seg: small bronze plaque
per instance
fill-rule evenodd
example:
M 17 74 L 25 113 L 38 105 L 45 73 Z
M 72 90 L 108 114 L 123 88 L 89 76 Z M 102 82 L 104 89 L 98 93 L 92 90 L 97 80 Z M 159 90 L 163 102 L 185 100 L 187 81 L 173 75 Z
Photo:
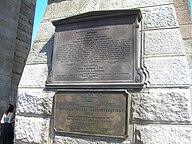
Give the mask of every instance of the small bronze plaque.
M 65 92 L 61 92 L 57 93 L 55 97 L 54 114 L 54 127 L 57 132 L 62 132 L 66 133 L 91 135 L 96 136 L 120 137 L 124 138 L 127 134 L 127 97 L 128 97 L 126 93 L 122 91 L 121 92 L 117 91 L 113 92 L 105 91 L 99 92 L 101 91 L 87 92 L 81 91 L 75 92 L 67 91 Z

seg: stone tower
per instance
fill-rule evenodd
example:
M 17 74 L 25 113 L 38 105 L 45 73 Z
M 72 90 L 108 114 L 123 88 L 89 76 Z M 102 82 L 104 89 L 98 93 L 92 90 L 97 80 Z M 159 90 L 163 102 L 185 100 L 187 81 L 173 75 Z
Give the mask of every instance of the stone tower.
M 192 134 L 191 83 L 191 37 L 191 26 L 189 0 L 138 0 L 136 1 L 130 0 L 49 0 L 48 5 L 32 48 L 30 51 L 24 71 L 19 85 L 15 129 L 15 144 L 26 143 L 31 143 L 46 144 L 50 143 L 59 144 L 92 144 L 96 143 L 103 144 L 113 143 L 134 144 L 190 144 L 192 140 Z M 86 16 L 91 16 L 89 12 L 96 11 L 93 16 L 99 16 L 98 13 L 108 11 L 113 14 L 115 10 L 134 10 L 136 9 L 142 12 L 141 25 L 139 31 L 142 36 L 140 39 L 141 57 L 139 57 L 142 63 L 142 67 L 144 80 L 142 88 L 138 89 L 134 87 L 128 88 L 119 86 L 117 91 L 123 89 L 128 97 L 127 110 L 129 115 L 125 118 L 128 123 L 124 128 L 128 128 L 127 133 L 125 138 L 121 139 L 114 137 L 100 137 L 101 130 L 97 136 L 91 136 L 87 133 L 82 135 L 83 131 L 81 128 L 79 133 L 74 133 L 69 130 L 58 132 L 55 126 L 56 121 L 55 114 L 60 107 L 64 112 L 72 122 L 80 120 L 80 125 L 85 123 L 77 117 L 69 116 L 67 112 L 70 109 L 65 109 L 65 105 L 59 105 L 59 98 L 64 97 L 63 92 L 74 90 L 82 95 L 82 91 L 91 91 L 95 96 L 95 88 L 82 86 L 81 84 L 76 88 L 65 85 L 52 88 L 47 87 L 47 83 L 51 77 L 54 51 L 56 49 L 58 30 L 54 28 L 68 20 L 72 23 L 79 18 L 86 18 Z M 114 91 L 113 87 L 107 88 L 99 88 L 99 91 L 110 92 Z M 73 93 L 64 100 L 67 100 L 79 96 Z M 97 122 L 91 122 L 99 127 Z M 74 122 L 68 126 L 74 126 Z M 62 113 L 60 118 L 62 124 Z M 77 102 L 74 98 L 72 102 Z M 120 129 L 117 127 L 112 130 Z M 87 111 L 85 109 L 79 111 Z
M 25 64 L 31 45 L 31 40 L 33 25 L 34 16 L 36 3 L 36 0 L 4 0 L 0 2 L 0 7 L 1 11 L 0 16 L 1 21 L 0 24 L 0 55 L 1 59 L 0 66 L 0 116 L 5 111 L 7 104 L 11 103 L 14 104 L 16 103 L 17 90 L 18 86 Z

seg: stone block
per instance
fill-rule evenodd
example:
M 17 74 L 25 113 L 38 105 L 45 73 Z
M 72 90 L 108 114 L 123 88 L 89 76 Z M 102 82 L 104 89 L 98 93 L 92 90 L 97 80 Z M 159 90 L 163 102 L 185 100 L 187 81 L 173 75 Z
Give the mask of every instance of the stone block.
M 5 94 L 9 94 L 11 87 L 11 81 L 0 81 L 0 89 L 1 93 Z M 8 97 L 8 99 L 9 99 L 9 98 Z M 6 98 L 6 100 L 7 100 L 7 99 Z
M 181 24 L 190 24 L 191 22 L 191 17 L 190 10 L 184 10 L 180 11 L 176 11 L 178 23 Z
M 39 118 L 32 117 L 28 117 L 16 115 L 15 135 L 15 143 L 23 144 L 21 143 L 45 144 L 50 143 L 48 142 L 49 136 L 49 119 Z
M 16 40 L 16 50 L 20 52 L 28 55 L 30 49 L 30 45 L 22 41 Z
M 18 25 L 18 29 L 30 35 L 31 37 L 32 33 L 32 25 L 31 28 L 27 27 L 26 25 L 20 24 Z M 27 25 L 29 25 L 28 23 Z
M 20 57 L 15 54 L 14 57 L 14 65 L 16 63 L 23 64 L 24 67 L 25 63 L 25 58 Z
M 185 10 L 190 8 L 190 0 L 173 0 L 174 5 L 177 10 L 184 10 L 185 8 Z
M 148 93 L 133 94 L 132 97 L 132 102 L 133 120 L 137 122 L 146 121 L 154 123 L 158 123 L 162 122 L 167 123 L 190 123 L 191 121 L 191 112 L 190 97 L 190 93 L 189 89 L 181 89 L 177 88 L 173 89 L 165 89 L 159 88 L 161 89 L 149 89 Z
M 29 22 L 29 17 L 26 16 L 20 13 L 19 16 L 19 20 L 26 21 L 24 22 Z
M 192 140 L 192 127 L 181 125 L 183 126 L 175 125 L 151 125 L 141 126 L 137 125 L 135 128 L 136 139 L 135 143 L 138 144 L 191 144 Z
M 22 2 L 21 6 L 20 13 L 26 16 L 27 17 L 29 17 L 29 19 L 33 19 L 34 18 L 35 10 L 34 9 L 30 9 L 27 5 Z
M 178 29 L 167 29 L 161 30 L 145 31 L 144 34 L 144 52 L 145 56 L 156 55 L 162 56 L 163 55 L 184 55 L 185 53 L 184 49 L 182 47 L 182 40 L 180 32 L 181 31 L 177 28 Z
M 26 38 L 27 39 L 31 39 L 31 35 L 20 29 L 18 29 L 17 32 L 17 37 L 21 36 Z
M 164 6 L 160 6 L 145 8 L 141 9 L 143 17 L 143 29 L 145 30 L 154 29 L 169 28 L 178 27 L 178 24 L 176 18 L 176 13 L 173 6 L 171 5 L 166 5 Z
M 87 12 L 91 11 L 95 11 L 98 10 L 99 7 L 98 2 L 100 0 L 79 0 L 77 1 L 59 1 L 59 3 L 52 3 L 47 6 L 47 8 L 46 12 L 44 16 L 44 20 L 57 19 L 61 19 L 72 16 Z
M 31 34 L 29 34 L 25 32 L 20 29 L 18 29 L 17 32 L 17 39 L 22 41 L 28 44 L 31 44 Z
M 114 140 L 101 139 L 97 138 L 99 139 L 89 138 L 84 138 L 74 137 L 70 137 L 64 136 L 66 137 L 59 136 L 55 136 L 55 138 L 53 144 L 130 144 L 130 142 L 128 141 L 120 140 L 112 139 Z
M 27 62 L 28 64 L 37 63 L 49 63 L 52 61 L 51 57 L 52 59 L 53 45 L 53 41 L 47 41 L 49 42 L 44 42 L 34 43 L 32 48 L 29 54 Z
M 20 28 L 22 27 L 20 25 L 24 26 L 25 27 L 30 30 L 33 30 L 33 26 L 34 25 L 30 24 L 30 19 L 27 21 L 26 22 L 23 18 L 19 18 L 19 22 L 18 20 L 19 24 L 18 26 L 20 26 L 19 29 L 23 30 L 22 29 L 24 28 Z M 24 15 L 22 14 L 19 15 L 24 17 Z
M 7 18 L 10 18 L 14 20 L 15 21 L 17 21 L 18 17 L 19 10 L 20 6 L 20 1 L 11 0 L 7 0 L 2 2 L 4 3 L 0 5 L 0 10 L 1 16 L 7 16 Z
M 45 115 L 43 116 L 51 115 L 52 113 L 52 107 L 53 97 L 55 93 L 53 92 L 47 92 L 42 90 L 36 89 L 19 89 L 18 92 L 17 99 L 18 97 L 17 106 L 17 114 L 21 115 L 23 114 L 28 115 L 26 114 L 33 115 Z
M 0 50 L 3 54 L 3 50 L 6 51 L 14 52 L 13 51 L 13 42 L 12 42 L 8 39 L 6 39 L 2 38 L 1 40 L 0 38 L 0 43 L 1 45 Z
M 188 24 L 184 25 L 180 25 L 180 28 L 183 40 L 184 39 L 191 39 L 192 37 L 192 24 Z
M 25 62 L 28 55 L 26 53 L 22 53 L 22 52 L 17 50 L 17 48 L 18 48 L 20 47 L 16 47 L 15 53 L 15 57 L 19 57 L 18 58 L 23 60 L 23 62 Z
M 16 36 L 16 31 L 14 31 L 4 27 L 1 27 L 0 30 L 0 39 L 6 39 L 10 41 L 11 42 L 13 42 Z
M 17 88 L 18 84 L 19 80 L 20 82 L 21 74 L 16 73 L 12 73 L 12 77 L 10 78 L 13 80 L 13 84 L 15 82 L 14 86 L 12 86 Z
M 10 75 L 4 75 L 0 74 L 0 81 L 10 82 L 11 80 L 11 79 Z
M 100 0 L 99 6 L 99 10 L 103 10 L 116 9 L 129 9 L 134 8 L 145 7 L 159 5 L 167 4 L 171 4 L 172 2 L 172 0 L 152 0 L 154 1 L 148 0 L 126 0 L 128 1 L 122 0 L 112 0 L 114 1 L 108 0 L 102 0 L 101 2 Z
M 47 23 L 41 23 L 41 24 L 38 30 L 35 40 L 35 42 L 43 42 L 48 41 L 54 38 L 53 37 L 53 36 L 55 32 L 55 26 L 52 26 L 54 25 L 50 22 L 45 22 Z
M 183 41 L 184 47 L 186 51 L 187 56 L 188 55 L 192 55 L 192 48 L 191 50 L 192 46 L 192 39 L 188 39 L 188 40 Z
M 14 58 L 13 55 L 9 55 L 5 53 L 3 54 L 2 52 L 0 55 L 1 59 L 0 64 L 0 73 L 6 75 L 11 75 L 13 66 L 13 62 Z
M 189 65 L 189 69 L 192 70 L 192 55 L 187 55 Z
M 112 10 L 117 9 L 122 9 L 123 7 L 124 2 L 121 0 L 112 0 L 114 1 L 108 0 L 103 0 L 99 2 L 99 10 L 109 10 L 114 9 Z
M 21 74 L 22 74 L 23 70 L 25 64 L 23 63 L 14 62 L 13 68 L 13 72 L 15 72 Z
M 9 17 L 5 14 L 1 14 L 0 17 L 0 23 L 1 27 L 3 27 L 13 31 L 16 31 L 17 29 L 16 25 L 17 26 L 18 25 L 17 20 L 16 18 L 12 19 L 14 18 Z
M 149 73 L 149 83 L 150 83 L 149 87 L 188 87 L 190 83 L 189 79 L 190 79 L 188 64 L 187 60 L 185 56 L 180 56 L 176 57 L 176 56 L 174 57 L 159 57 L 145 58 L 144 63 Z
M 33 10 L 35 10 L 35 5 L 32 3 L 35 2 L 37 1 L 35 0 L 22 0 L 21 6 L 23 4 L 24 4 L 29 8 Z M 33 2 L 32 2 L 32 1 L 33 1 Z
M 0 99 L 1 97 L 1 101 L 8 102 L 10 103 L 9 99 L 10 101 L 10 95 L 4 93 L 8 93 L 8 91 L 4 92 L 6 91 L 2 92 L 1 92 L 0 96 L 1 95 Z M 4 110 L 5 113 L 6 107 L 6 106 L 5 106 L 3 110 Z M 9 89 L 10 92 L 10 86 L 8 87 Z M 8 103 L 5 104 L 3 105 L 8 105 L 6 104 Z
M 45 87 L 46 82 L 48 73 L 48 68 L 47 64 L 39 64 L 35 65 L 26 65 L 23 72 L 20 82 L 19 87 Z
M 8 97 L 8 95 L 2 94 L 0 92 L 0 110 L 1 118 L 6 109 L 7 105 L 7 101 L 5 101 L 4 102 L 3 97 Z

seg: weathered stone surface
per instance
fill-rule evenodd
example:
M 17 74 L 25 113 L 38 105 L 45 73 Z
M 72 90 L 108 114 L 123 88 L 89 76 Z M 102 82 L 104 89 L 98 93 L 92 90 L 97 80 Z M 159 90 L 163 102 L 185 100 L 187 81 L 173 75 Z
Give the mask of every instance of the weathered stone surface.
M 183 11 L 179 11 L 175 12 L 177 13 L 177 19 L 179 24 L 188 24 L 192 21 L 191 20 L 190 10 L 181 10 Z
M 31 50 L 30 51 L 27 62 L 27 64 L 38 63 L 50 63 L 51 61 L 53 49 L 53 41 L 47 41 L 49 42 L 35 43 L 34 44 Z
M 143 29 L 147 30 L 150 29 L 156 29 L 165 28 L 178 27 L 178 24 L 176 18 L 176 14 L 173 6 L 172 5 L 169 5 L 165 6 L 161 6 L 146 8 L 142 9 L 143 21 Z
M 40 27 L 39 28 L 38 32 L 35 39 L 35 42 L 43 42 L 48 41 L 52 39 L 53 39 L 53 35 L 55 31 L 55 28 L 51 22 L 44 22 L 46 23 L 41 23 Z
M 184 39 L 191 39 L 192 37 L 192 24 L 188 24 L 184 25 L 180 25 L 181 32 L 183 40 Z
M 188 89 L 180 89 L 176 88 L 178 89 L 150 89 L 148 93 L 138 94 L 133 94 L 132 97 L 133 118 L 133 120 L 137 120 L 150 121 L 157 123 L 162 122 L 169 122 L 167 123 L 174 122 L 179 123 L 188 122 L 188 124 L 191 120 L 191 114 L 190 97 L 190 93 Z
M 136 132 L 135 130 L 136 135 L 136 139 L 137 139 L 135 143 L 138 144 L 191 144 L 192 140 L 192 127 L 187 126 L 171 125 L 150 125 L 146 126 L 136 126 Z
M 34 144 L 46 144 L 48 143 L 49 135 L 49 119 L 38 118 L 32 117 L 18 116 L 17 114 L 16 119 L 15 136 L 15 143 L 19 143 L 19 144 L 23 143 Z
M 186 57 L 182 56 L 177 56 L 179 57 L 160 57 L 146 58 L 144 62 L 145 62 L 145 66 L 146 66 L 149 73 L 149 78 L 150 86 L 148 87 L 176 87 L 180 86 L 182 87 L 189 86 L 190 82 L 189 83 L 190 76 L 189 78 L 188 63 Z
M 145 56 L 154 55 L 184 55 L 185 53 L 184 49 L 182 47 L 181 35 L 179 29 L 164 29 L 166 30 L 162 30 L 146 31 L 144 33 L 144 52 Z
M 17 114 L 22 114 L 45 115 L 51 115 L 52 111 L 52 104 L 53 100 L 54 92 L 46 92 L 42 90 L 34 89 L 19 89 L 17 97 L 18 98 L 17 107 Z
M 99 6 L 99 10 L 110 9 L 118 9 L 122 8 L 120 9 L 124 8 L 122 9 L 127 8 L 125 9 L 132 8 L 145 7 L 149 6 L 168 4 L 172 3 L 172 0 L 152 0 L 154 1 L 150 0 L 126 0 L 128 1 L 122 0 L 112 0 L 114 1 L 108 0 L 102 0 L 101 2 L 100 0 Z
M 80 0 L 76 1 L 74 0 L 70 1 L 66 0 L 68 1 L 61 1 L 58 3 L 51 3 L 51 4 L 47 6 L 46 12 L 44 16 L 44 20 L 49 19 L 59 19 L 68 17 L 83 13 L 90 11 L 94 11 L 98 10 L 98 0 Z
M 191 76 L 191 81 L 190 82 L 192 85 L 192 48 L 191 50 L 192 46 L 192 40 L 187 40 L 183 41 L 183 43 L 186 51 L 188 62 Z
M 11 75 L 13 66 L 13 60 L 14 62 L 13 55 L 13 51 L 6 50 L 6 47 L 5 49 L 1 49 L 0 47 L 0 49 L 2 53 L 0 53 L 0 59 L 1 57 L 0 66 L 0 74 L 9 75 Z
M 192 40 L 188 39 L 190 40 L 187 40 L 183 41 L 184 47 L 186 51 L 187 54 L 192 55 L 192 48 L 191 50 L 192 44 Z
M 48 68 L 47 64 L 39 64 L 35 65 L 26 65 L 22 75 L 21 80 L 19 86 L 20 87 L 45 87 L 45 85 L 47 78 L 48 72 Z
M 83 138 L 67 137 L 55 136 L 54 144 L 115 144 L 113 143 L 118 144 L 130 144 L 130 142 L 128 141 L 117 140 L 113 140 L 109 141 L 111 140 L 99 139 Z
M 179 10 L 188 9 L 190 8 L 190 0 L 173 0 L 173 1 L 175 8 Z

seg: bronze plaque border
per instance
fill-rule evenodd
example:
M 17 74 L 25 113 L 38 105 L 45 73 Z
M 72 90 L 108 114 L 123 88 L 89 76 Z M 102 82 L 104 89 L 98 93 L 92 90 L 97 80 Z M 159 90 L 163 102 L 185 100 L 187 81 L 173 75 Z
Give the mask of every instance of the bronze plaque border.
M 72 136 L 84 136 L 93 137 L 110 138 L 117 138 L 124 139 L 128 137 L 128 133 L 129 123 L 128 118 L 129 120 L 128 114 L 129 116 L 129 110 L 128 106 L 129 102 L 129 96 L 127 91 L 125 90 L 95 90 L 96 89 L 90 90 L 91 89 L 87 90 L 80 89 L 82 90 L 72 89 L 66 89 L 64 90 L 59 90 L 55 93 L 54 100 L 54 116 L 53 127 L 56 133 Z M 56 98 L 57 94 L 63 93 L 61 94 L 68 93 L 77 93 L 79 92 L 93 92 L 91 93 L 97 92 L 112 93 L 114 92 L 120 94 L 122 96 L 124 96 L 125 104 L 124 123 L 125 121 L 124 130 L 124 135 L 114 135 L 102 134 L 98 134 L 83 132 L 79 132 L 63 131 L 57 130 L 57 128 L 55 128 L 55 118 L 56 102 Z
M 113 11 L 108 11 L 90 12 L 78 15 L 64 19 L 53 22 L 53 24 L 56 28 L 55 33 L 54 47 L 55 47 L 57 39 L 57 32 L 61 32 L 61 31 L 69 29 L 74 26 L 74 28 L 75 28 L 79 26 L 86 27 L 90 25 L 85 24 L 85 23 L 103 20 L 105 25 L 107 26 L 107 24 L 108 20 L 113 19 L 114 19 L 120 22 L 120 24 L 123 19 L 130 19 L 130 21 L 126 24 L 133 26 L 133 59 L 134 57 L 133 63 L 132 78 L 123 80 L 124 79 L 114 80 L 110 80 L 104 81 L 106 80 L 92 81 L 80 81 L 76 80 L 72 81 L 56 81 L 55 78 L 55 65 L 57 65 L 54 54 L 53 56 L 52 65 L 52 69 L 49 73 L 49 75 L 46 84 L 46 88 L 55 88 L 59 89 L 66 88 L 142 88 L 144 84 L 144 78 L 141 60 L 142 56 L 141 51 L 141 14 L 140 10 L 111 10 Z M 55 51 L 54 49 L 53 52 Z

